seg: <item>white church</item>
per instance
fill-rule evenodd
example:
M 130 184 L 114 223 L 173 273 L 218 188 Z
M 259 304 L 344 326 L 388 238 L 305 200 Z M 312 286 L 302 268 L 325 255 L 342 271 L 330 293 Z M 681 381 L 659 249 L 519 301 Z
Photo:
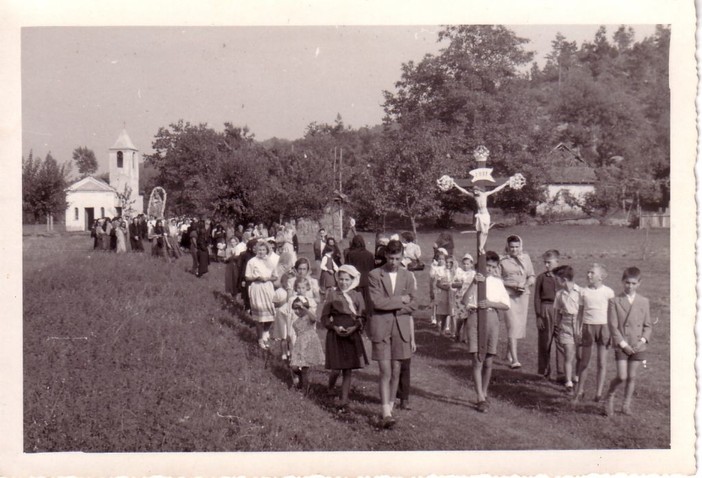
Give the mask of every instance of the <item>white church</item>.
M 90 176 L 77 181 L 66 189 L 66 199 L 68 206 L 66 211 L 65 224 L 67 231 L 86 231 L 90 229 L 94 220 L 103 217 L 115 217 L 123 215 L 123 206 L 117 194 L 124 194 L 126 190 L 131 190 L 130 200 L 131 206 L 129 213 L 133 216 L 144 212 L 144 202 L 139 183 L 139 175 L 141 158 L 139 151 L 135 146 L 125 130 L 122 130 L 114 145 L 109 150 L 109 184 Z

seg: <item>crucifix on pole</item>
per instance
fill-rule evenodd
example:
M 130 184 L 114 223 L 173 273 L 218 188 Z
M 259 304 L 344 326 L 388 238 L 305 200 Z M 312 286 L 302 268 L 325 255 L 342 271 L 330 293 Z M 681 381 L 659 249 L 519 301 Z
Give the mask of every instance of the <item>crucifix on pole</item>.
M 465 194 L 475 198 L 477 205 L 477 211 L 475 215 L 475 223 L 477 235 L 477 260 L 478 272 L 483 276 L 487 276 L 485 254 L 485 247 L 490 227 L 490 215 L 487 206 L 487 198 L 507 187 L 517 190 L 521 189 L 526 183 L 523 175 L 517 173 L 502 184 L 488 191 L 486 187 L 497 184 L 492 175 L 493 168 L 486 168 L 489 151 L 486 147 L 481 145 L 475 149 L 474 154 L 478 167 L 469 172 L 472 177 L 473 193 L 457 185 L 453 179 L 447 175 L 442 176 L 437 182 L 438 187 L 444 192 L 454 188 Z M 478 355 L 484 359 L 487 348 L 487 336 L 486 332 L 487 314 L 487 309 L 478 307 Z M 482 281 L 478 283 L 478 303 L 486 299 L 486 282 Z

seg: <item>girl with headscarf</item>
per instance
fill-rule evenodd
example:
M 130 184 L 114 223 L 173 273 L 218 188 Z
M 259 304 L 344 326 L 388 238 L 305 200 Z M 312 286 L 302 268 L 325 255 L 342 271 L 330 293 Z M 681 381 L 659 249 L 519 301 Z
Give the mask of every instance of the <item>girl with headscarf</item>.
M 256 256 L 248 261 L 245 271 L 245 279 L 249 285 L 248 290 L 252 317 L 256 324 L 258 343 L 261 348 L 265 349 L 269 348 L 270 328 L 274 320 L 276 311 L 274 303 L 275 293 L 274 283 L 277 279 L 275 271 L 270 265 L 267 259 L 270 252 L 270 245 L 264 241 L 259 241 L 256 246 Z
M 521 364 L 518 359 L 517 346 L 517 341 L 526 337 L 526 325 L 530 299 L 530 289 L 535 281 L 535 272 L 529 256 L 523 250 L 523 240 L 517 235 L 512 235 L 507 238 L 506 255 L 501 258 L 500 265 L 503 282 L 510 297 L 510 308 L 506 313 L 506 320 L 508 335 L 508 352 L 510 363 L 510 368 L 520 368 Z
M 321 321 L 327 329 L 326 343 L 325 368 L 332 370 L 329 380 L 329 389 L 332 390 L 340 373 L 342 374 L 342 381 L 341 398 L 339 408 L 340 412 L 346 411 L 351 383 L 351 374 L 353 369 L 360 369 L 369 364 L 361 336 L 361 332 L 366 316 L 366 309 L 362 295 L 354 289 L 360 282 L 360 273 L 355 267 L 345 264 L 340 267 L 336 275 L 338 287 L 330 290 L 327 296 L 320 315 Z

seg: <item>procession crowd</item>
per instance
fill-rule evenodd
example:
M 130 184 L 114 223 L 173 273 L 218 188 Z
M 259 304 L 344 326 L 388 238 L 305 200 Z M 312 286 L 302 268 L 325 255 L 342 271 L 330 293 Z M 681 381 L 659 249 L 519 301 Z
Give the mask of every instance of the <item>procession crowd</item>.
M 309 369 L 323 366 L 330 371 L 327 387 L 332 393 L 340 376 L 342 380 L 338 411 L 343 414 L 348 409 L 352 372 L 370 364 L 363 336 L 371 340 L 371 359 L 378 362 L 383 428 L 390 428 L 396 423 L 392 413 L 397 397 L 400 408 L 409 409 L 411 356 L 416 350 L 414 315 L 418 308 L 416 272 L 428 269 L 431 319 L 441 333 L 467 345 L 472 361 L 478 412 L 489 411 L 488 392 L 501 322 L 506 323 L 509 368 L 520 369 L 518 343 L 525 338 L 528 308 L 534 307 L 538 331 L 538 374 L 561 382 L 574 403 L 582 402 L 593 351 L 596 359 L 596 402 L 602 402 L 604 415 L 614 415 L 614 396 L 621 383 L 626 384 L 622 412 L 629 415 L 639 365 L 646 365 L 647 347 L 652 331 L 648 300 L 636 292 L 642 275 L 636 267 L 627 268 L 622 275 L 622 293 L 617 295 L 603 283 L 608 273 L 602 264 L 593 263 L 587 272 L 587 287 L 575 285 L 573 267 L 559 264 L 560 253 L 551 249 L 542 255 L 545 271 L 538 276 L 519 236 L 508 236 L 504 255 L 486 251 L 486 274 L 477 273 L 471 253 L 456 256 L 451 233 L 440 233 L 425 267 L 420 248 L 411 232 L 389 235 L 377 233 L 374 252 L 369 251 L 362 235 L 352 235 L 349 248 L 341 251 L 336 240 L 321 229 L 313 244 L 314 261 L 298 256 L 299 246 L 294 224 L 234 226 L 195 219 L 148 220 L 141 214 L 128 223 L 120 218 L 97 220 L 93 232 L 95 249 L 126 253 L 128 242 L 133 252 L 144 252 L 144 240 L 151 242 L 151 254 L 172 261 L 190 251 L 194 276 L 203 277 L 211 261 L 226 263 L 224 290 L 241 303 L 256 325 L 258 346 L 270 351 L 272 344 L 290 368 L 293 382 L 307 394 L 310 389 Z M 617 372 L 605 391 L 608 349 L 614 348 Z M 485 283 L 485 298 L 479 298 L 478 284 Z M 319 339 L 318 328 L 326 331 L 324 343 Z M 483 309 L 485 318 L 479 321 L 478 309 Z

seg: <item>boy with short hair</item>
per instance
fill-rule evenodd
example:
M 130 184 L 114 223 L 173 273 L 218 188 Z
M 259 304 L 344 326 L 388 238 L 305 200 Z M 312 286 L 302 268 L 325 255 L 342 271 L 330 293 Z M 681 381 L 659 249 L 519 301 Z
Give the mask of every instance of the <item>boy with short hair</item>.
M 412 314 L 416 309 L 416 282 L 413 274 L 401 266 L 403 247 L 399 240 L 390 240 L 385 249 L 386 263 L 381 267 L 372 270 L 368 277 L 370 294 L 373 310 L 368 329 L 368 335 L 372 342 L 372 359 L 379 363 L 379 385 L 382 410 L 381 427 L 392 428 L 396 422 L 392 414 L 395 399 L 399 385 L 401 361 L 410 358 L 416 347 Z
M 499 321 L 498 310 L 508 310 L 510 306 L 510 299 L 501 279 L 499 255 L 493 251 L 487 251 L 485 255 L 487 277 L 476 272 L 474 282 L 464 296 L 463 302 L 471 310 L 466 325 L 468 333 L 469 351 L 472 357 L 473 376 L 475 389 L 478 398 L 477 410 L 484 413 L 488 410 L 487 394 L 491 375 L 493 358 L 496 354 L 499 335 Z M 487 351 L 484 357 L 480 357 L 478 346 L 479 342 L 478 333 L 478 319 L 477 308 L 487 309 L 487 330 L 483 331 L 487 336 Z M 486 282 L 486 300 L 477 301 L 477 282 Z
M 576 344 L 580 339 L 577 332 L 576 321 L 581 302 L 580 287 L 573 282 L 575 272 L 571 266 L 563 265 L 552 270 L 553 275 L 556 279 L 559 289 L 554 300 L 553 306 L 555 326 L 558 342 L 565 352 L 565 360 L 564 367 L 566 392 L 573 393 L 573 371 L 575 359 L 575 350 Z
M 551 374 L 551 351 L 555 340 L 556 344 L 556 351 L 555 355 L 556 367 L 556 377 L 560 378 L 564 376 L 563 365 L 564 352 L 562 346 L 555 338 L 555 331 L 556 325 L 554 313 L 554 302 L 558 288 L 557 280 L 553 273 L 559 262 L 559 250 L 547 250 L 542 257 L 546 271 L 537 276 L 534 289 L 534 307 L 538 332 L 538 346 L 537 350 L 538 358 L 538 374 L 549 380 Z
M 587 272 L 588 287 L 581 289 L 581 305 L 577 324 L 582 324 L 582 338 L 580 346 L 580 355 L 577 367 L 577 373 L 579 380 L 573 401 L 577 402 L 583 399 L 586 379 L 593 346 L 596 345 L 597 355 L 597 386 L 594 401 L 599 402 L 602 396 L 606 377 L 607 353 L 610 341 L 607 313 L 609 300 L 615 297 L 613 290 L 602 283 L 607 276 L 606 268 L 600 264 L 594 262 Z
M 625 415 L 631 415 L 631 402 L 635 386 L 636 375 L 641 362 L 646 360 L 647 353 L 646 349 L 652 333 L 652 324 L 648 299 L 637 293 L 641 277 L 641 271 L 635 267 L 629 267 L 624 272 L 622 278 L 623 292 L 609 301 L 608 316 L 608 325 L 615 347 L 615 355 L 617 366 L 617 376 L 611 381 L 605 404 L 605 415 L 610 416 L 614 414 L 614 395 L 616 390 L 621 383 L 626 383 L 625 390 L 625 396 L 622 411 Z

